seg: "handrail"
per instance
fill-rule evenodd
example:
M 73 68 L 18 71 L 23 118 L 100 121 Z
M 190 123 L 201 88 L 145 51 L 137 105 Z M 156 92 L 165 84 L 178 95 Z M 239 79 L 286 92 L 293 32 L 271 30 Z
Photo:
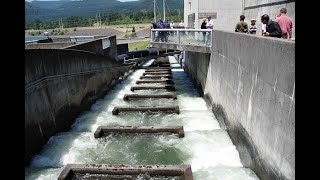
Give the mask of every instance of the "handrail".
M 213 29 L 151 29 L 151 43 L 163 44 L 172 45 L 176 46 L 175 49 L 182 50 L 187 46 L 194 46 L 203 48 L 211 48 L 212 46 L 213 33 Z
M 192 32 L 211 32 L 214 30 L 212 29 L 151 29 L 151 31 L 177 31 Z

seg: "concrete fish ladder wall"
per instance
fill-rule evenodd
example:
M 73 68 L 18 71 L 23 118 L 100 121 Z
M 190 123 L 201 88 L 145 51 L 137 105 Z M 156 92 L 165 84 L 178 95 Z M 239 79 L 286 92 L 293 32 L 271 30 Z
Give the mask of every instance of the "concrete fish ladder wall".
M 42 147 L 52 135 L 58 132 L 67 131 L 78 115 L 84 110 L 88 110 L 93 103 L 98 99 L 103 97 L 109 89 L 110 89 L 118 82 L 120 77 L 122 77 L 132 69 L 132 65 L 124 65 L 120 62 L 115 61 L 103 56 L 90 52 L 78 50 L 50 49 L 33 49 L 31 50 L 25 50 L 25 163 L 28 164 L 33 156 L 40 151 Z
M 213 45 L 211 54 L 191 52 L 185 52 L 185 69 L 203 92 L 204 97 L 211 108 L 217 117 L 221 126 L 227 130 L 239 152 L 241 160 L 244 166 L 250 168 L 262 179 L 295 179 L 295 43 L 280 39 L 268 37 L 264 37 L 230 32 L 214 31 Z

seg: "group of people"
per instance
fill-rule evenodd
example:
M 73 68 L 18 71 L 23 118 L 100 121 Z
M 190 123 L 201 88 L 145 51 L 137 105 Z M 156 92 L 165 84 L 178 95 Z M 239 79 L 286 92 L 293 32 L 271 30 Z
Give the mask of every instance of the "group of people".
M 202 24 L 201 22 L 201 29 L 213 29 L 213 21 L 211 17 L 212 16 L 208 16 L 206 20 L 204 17 Z M 203 40 L 204 42 L 208 42 L 208 41 L 210 37 L 211 36 L 207 36 L 210 35 L 206 32 L 203 32 Z M 207 21 L 208 19 L 208 23 Z
M 282 38 L 290 40 L 292 40 L 292 29 L 293 27 L 291 18 L 286 15 L 287 11 L 287 9 L 285 8 L 281 8 L 279 14 L 275 17 L 274 21 L 270 19 L 269 15 L 265 14 L 261 16 L 262 30 L 262 36 L 266 36 Z M 252 34 L 256 34 L 257 28 L 255 24 L 256 20 L 254 19 L 251 20 L 251 24 L 248 28 L 248 26 L 246 22 L 244 22 L 245 16 L 241 14 L 240 18 L 240 22 L 238 22 L 235 28 L 235 32 L 247 33 Z
M 154 29 L 173 29 L 175 25 L 173 21 L 172 20 L 169 24 L 167 21 L 160 19 L 159 22 L 155 22 L 151 21 L 152 27 Z M 155 40 L 157 43 L 159 40 L 163 42 L 167 42 L 168 40 L 168 36 L 173 34 L 173 31 L 159 31 L 158 35 L 156 35 Z M 181 24 L 180 22 L 179 26 L 184 26 L 184 24 L 181 20 Z

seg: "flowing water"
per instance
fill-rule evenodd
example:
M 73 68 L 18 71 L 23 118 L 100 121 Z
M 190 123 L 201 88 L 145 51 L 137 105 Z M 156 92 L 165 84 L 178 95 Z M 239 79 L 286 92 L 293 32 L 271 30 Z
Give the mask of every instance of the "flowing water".
M 103 99 L 99 100 L 92 106 L 90 111 L 84 112 L 77 118 L 70 131 L 57 134 L 49 139 L 48 143 L 44 146 L 41 152 L 32 159 L 30 167 L 25 168 L 25 179 L 40 179 L 38 180 L 56 179 L 66 164 L 70 163 L 83 164 L 91 163 L 100 164 L 169 164 L 174 165 L 187 164 L 191 164 L 194 179 L 199 180 L 251 180 L 258 179 L 256 175 L 249 169 L 243 167 L 240 161 L 239 154 L 226 131 L 221 129 L 212 111 L 208 109 L 204 100 L 199 94 L 192 82 L 181 68 L 172 69 L 174 85 L 176 89 L 177 100 L 169 99 L 156 99 L 134 100 L 124 101 L 122 97 L 126 94 L 138 93 L 136 94 L 160 94 L 169 93 L 164 90 L 138 90 L 134 92 L 130 91 L 131 86 L 136 86 L 135 81 L 138 80 L 145 70 L 141 69 L 135 71 L 108 93 Z M 167 126 L 174 125 L 183 125 L 185 133 L 185 138 L 179 138 L 173 135 L 143 135 L 111 134 L 98 139 L 94 138 L 93 133 L 99 125 L 142 125 L 146 126 L 151 125 L 163 125 Z M 154 105 L 179 105 L 181 114 L 155 113 L 148 112 L 142 113 L 121 113 L 118 115 L 112 115 L 112 109 L 116 106 L 128 106 L 131 105 L 149 106 Z M 173 56 L 168 58 L 173 66 L 179 66 Z M 143 65 L 147 66 L 151 64 L 152 60 Z M 136 178 L 139 179 L 151 179 L 149 178 Z M 153 85 L 151 84 L 140 84 L 143 85 Z

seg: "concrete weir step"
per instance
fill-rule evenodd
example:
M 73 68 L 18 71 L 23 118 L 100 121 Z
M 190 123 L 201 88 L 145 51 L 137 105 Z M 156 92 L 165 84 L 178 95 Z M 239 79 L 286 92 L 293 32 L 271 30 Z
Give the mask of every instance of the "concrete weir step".
M 142 74 L 145 75 L 158 75 L 163 74 L 168 75 L 172 75 L 172 74 L 171 70 L 170 72 L 160 71 L 158 72 L 146 72 Z
M 193 180 L 191 165 L 187 164 L 188 165 L 135 165 L 113 164 L 67 164 L 60 174 L 57 180 L 72 180 L 76 174 L 87 175 L 93 174 L 108 175 L 127 175 L 136 176 L 140 174 L 144 174 L 147 173 L 152 176 L 171 176 L 175 177 L 176 176 L 181 177 L 185 180 Z
M 184 131 L 183 126 L 99 126 L 96 130 L 94 134 L 95 139 L 96 138 L 99 138 L 105 135 L 105 134 L 114 133 L 134 133 L 143 134 L 147 133 L 147 134 L 151 133 L 156 134 L 154 133 L 171 134 L 178 134 L 176 135 L 180 138 L 183 138 L 184 136 Z
M 171 70 L 169 69 L 148 69 L 144 71 L 147 72 L 160 72 L 158 71 L 163 72 L 171 72 Z
M 165 86 L 133 86 L 131 87 L 131 91 L 140 90 L 151 90 L 164 89 L 168 91 L 175 91 L 175 87 L 171 85 L 167 85 Z
M 172 79 L 172 75 L 151 75 L 147 76 L 140 76 L 140 79 L 145 79 L 150 78 L 154 79 L 161 78 L 165 78 Z
M 179 106 L 131 106 L 127 107 L 114 107 L 113 111 L 112 109 L 112 113 L 113 115 L 117 115 L 121 112 L 144 112 L 148 111 L 157 112 L 161 111 L 162 112 L 173 112 L 179 114 L 180 114 L 180 111 Z
M 169 93 L 171 94 L 159 94 L 149 95 L 133 94 L 125 94 L 123 98 L 124 101 L 128 101 L 130 99 L 138 99 L 153 98 L 164 98 L 171 99 L 169 98 L 176 99 L 177 99 L 177 95 L 173 93 Z
M 161 83 L 174 84 L 174 82 L 170 79 L 164 79 L 162 80 L 138 80 L 137 79 L 136 84 L 145 83 Z
M 171 67 L 147 67 L 147 70 L 151 70 L 151 69 L 155 70 L 153 69 L 158 70 L 160 69 L 165 70 L 170 70 L 173 68 Z

